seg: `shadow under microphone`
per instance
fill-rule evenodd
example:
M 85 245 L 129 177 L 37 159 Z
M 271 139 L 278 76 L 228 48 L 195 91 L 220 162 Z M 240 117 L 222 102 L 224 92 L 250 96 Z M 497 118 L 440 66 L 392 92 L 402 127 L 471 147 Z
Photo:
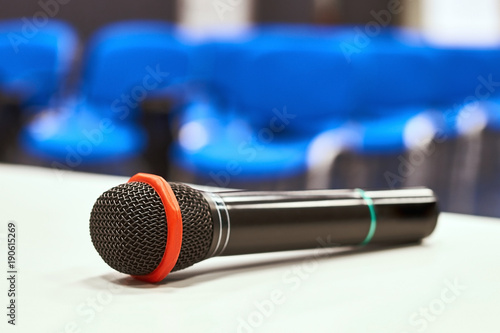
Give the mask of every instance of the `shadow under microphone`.
M 155 283 L 162 280 L 171 272 L 181 270 L 205 259 L 220 256 L 329 247 L 373 244 L 390 245 L 416 242 L 430 235 L 436 227 L 439 212 L 436 197 L 430 189 L 418 188 L 391 190 L 365 191 L 359 189 L 348 190 L 272 191 L 243 191 L 245 190 L 216 192 L 201 191 L 180 183 L 169 183 L 159 176 L 141 173 L 134 176 L 125 184 L 119 185 L 105 192 L 97 200 L 90 215 L 90 233 L 94 246 L 104 261 L 114 269 L 143 281 Z M 329 239 L 329 244 L 320 244 L 318 239 Z

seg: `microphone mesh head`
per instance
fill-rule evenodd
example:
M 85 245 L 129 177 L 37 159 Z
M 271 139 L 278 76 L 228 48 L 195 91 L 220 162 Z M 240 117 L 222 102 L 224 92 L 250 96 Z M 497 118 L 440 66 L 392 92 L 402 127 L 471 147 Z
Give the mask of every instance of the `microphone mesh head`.
M 106 263 L 113 268 L 123 273 L 134 275 L 147 275 L 157 268 L 164 254 L 167 240 L 168 226 L 164 207 L 159 195 L 150 185 L 140 182 L 131 182 L 114 187 L 102 194 L 97 200 L 92 210 L 90 220 L 90 234 L 95 248 Z M 208 203 L 200 192 L 184 184 L 169 183 L 177 199 L 181 211 L 183 226 L 183 232 L 181 250 L 179 257 L 173 271 L 182 269 L 202 260 L 206 257 L 213 238 L 213 224 Z
M 179 257 L 175 266 L 172 271 L 175 271 L 186 268 L 204 259 L 209 251 L 213 238 L 214 229 L 210 206 L 201 192 L 183 184 L 177 183 L 169 183 L 176 197 L 181 210 L 183 225 L 183 232 L 181 250 Z

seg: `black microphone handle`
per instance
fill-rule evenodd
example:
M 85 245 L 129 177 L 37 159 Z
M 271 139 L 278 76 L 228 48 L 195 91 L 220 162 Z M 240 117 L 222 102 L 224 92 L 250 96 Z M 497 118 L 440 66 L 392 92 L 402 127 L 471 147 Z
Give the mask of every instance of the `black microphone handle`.
M 324 190 L 277 192 L 251 191 L 203 192 L 211 206 L 214 223 L 214 240 L 207 257 L 303 249 L 331 246 L 375 244 L 392 244 L 416 242 L 431 234 L 436 225 L 439 212 L 436 198 L 431 190 L 426 188 L 373 191 L 353 190 Z

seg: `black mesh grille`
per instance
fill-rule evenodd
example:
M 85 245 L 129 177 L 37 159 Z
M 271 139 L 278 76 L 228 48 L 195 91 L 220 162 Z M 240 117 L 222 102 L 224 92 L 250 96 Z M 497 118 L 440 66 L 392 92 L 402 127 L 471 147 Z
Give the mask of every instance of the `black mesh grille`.
M 167 234 L 167 226 L 164 208 L 159 196 L 152 187 L 144 183 L 132 182 L 115 187 L 102 194 L 97 200 L 91 213 L 90 222 L 90 233 L 95 247 L 105 262 L 115 269 L 126 274 L 143 275 L 150 273 L 159 265 L 165 249 Z M 210 213 L 210 207 L 200 192 L 182 184 L 170 183 L 171 187 L 178 201 L 181 210 L 183 225 L 183 233 L 181 251 L 177 262 L 173 270 L 180 270 L 204 259 L 210 247 L 213 236 L 213 224 Z
M 213 222 L 211 218 L 210 209 L 209 205 L 202 194 L 197 190 L 183 184 L 169 183 L 178 201 L 181 210 L 183 225 L 183 232 L 181 252 L 173 271 L 179 270 L 190 266 L 204 259 L 208 252 L 213 238 Z
M 146 184 L 138 182 L 133 182 L 117 186 L 103 193 L 97 200 L 91 213 L 90 222 L 90 232 L 93 244 L 104 261 L 113 268 L 124 273 L 134 275 L 144 275 L 153 271 L 159 264 L 164 253 L 167 239 L 167 228 L 165 212 L 160 197 L 152 187 Z

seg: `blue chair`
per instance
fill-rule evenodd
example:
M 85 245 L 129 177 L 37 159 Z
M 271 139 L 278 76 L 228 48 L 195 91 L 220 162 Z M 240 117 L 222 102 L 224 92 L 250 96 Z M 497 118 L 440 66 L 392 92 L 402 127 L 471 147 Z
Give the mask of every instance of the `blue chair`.
M 185 181 L 213 186 L 255 189 L 298 189 L 305 187 L 305 181 L 303 177 L 307 169 L 307 147 L 310 141 L 288 136 L 284 138 L 267 126 L 262 132 L 256 132 L 246 123 L 235 117 L 220 118 L 218 109 L 208 110 L 206 104 L 191 104 L 187 111 L 191 113 L 198 113 L 198 117 L 193 115 L 184 119 L 192 119 L 181 126 L 178 141 L 174 144 L 171 154 L 176 170 L 173 177 L 177 180 Z
M 385 174 L 385 180 L 389 187 L 410 186 L 425 186 L 431 188 L 438 196 L 441 210 L 460 213 L 473 214 L 477 206 L 477 201 L 480 194 L 477 190 L 479 181 L 485 173 L 481 171 L 479 162 L 484 158 L 489 160 L 495 154 L 491 153 L 484 155 L 484 148 L 489 147 L 484 142 L 484 131 L 488 117 L 481 103 L 475 103 L 464 106 L 451 106 L 441 110 L 432 108 L 413 118 L 413 126 L 404 126 L 406 141 L 413 136 L 422 138 L 424 145 L 414 145 L 413 149 L 407 148 L 393 154 L 385 155 L 390 158 L 384 162 L 385 156 L 373 162 L 362 162 L 370 167 L 380 165 L 381 161 L 385 164 L 379 169 L 378 176 Z M 388 129 L 397 128 L 388 125 L 386 129 L 379 127 L 378 134 L 376 128 L 372 129 L 375 136 L 371 135 L 373 141 L 377 142 L 379 138 L 391 133 Z
M 435 100 L 437 105 L 467 104 L 475 101 L 488 99 L 500 96 L 500 44 L 499 46 L 488 48 L 463 49 L 457 48 L 434 47 L 433 52 L 434 67 L 439 76 L 437 82 L 437 88 L 435 92 Z
M 83 72 L 81 91 L 85 104 L 107 108 L 106 115 L 123 121 L 123 117 L 134 121 L 140 110 L 139 105 L 144 99 L 159 96 L 168 96 L 172 98 L 181 98 L 191 60 L 190 47 L 180 41 L 173 26 L 159 22 L 144 22 L 138 21 L 113 24 L 99 32 L 89 43 L 86 58 L 86 65 Z
M 59 21 L 49 21 L 42 27 L 31 26 L 23 20 L 0 21 L 0 161 L 15 163 L 20 161 L 20 153 L 16 141 L 15 141 L 26 122 L 36 113 L 46 108 L 61 96 L 71 69 L 77 48 L 78 41 L 75 33 L 71 27 Z
M 500 94 L 500 47 L 477 49 L 464 49 L 431 45 L 418 33 L 412 31 L 397 29 L 385 29 L 379 35 L 372 38 L 369 45 L 358 53 L 352 55 L 352 61 L 356 84 L 360 92 L 361 99 L 363 106 L 360 112 L 373 110 L 373 106 L 380 106 L 386 108 L 404 106 L 418 106 L 424 104 L 441 109 L 445 109 L 455 104 L 470 103 L 474 98 L 479 99 L 489 98 Z
M 185 83 L 189 61 L 188 48 L 176 38 L 174 29 L 166 24 L 154 22 L 129 22 L 114 24 L 103 29 L 91 40 L 84 61 L 84 66 L 79 93 L 58 107 L 56 112 L 49 112 L 36 120 L 24 133 L 23 142 L 26 151 L 38 159 L 56 167 L 62 168 L 120 174 L 129 174 L 145 168 L 142 156 L 148 144 L 148 136 L 138 122 L 138 117 L 142 110 L 141 103 L 150 98 L 163 98 L 174 99 L 179 97 L 180 86 Z
M 145 134 L 139 126 L 133 123 L 121 123 L 115 122 L 93 109 L 86 109 L 86 105 L 75 102 L 65 101 L 65 105 L 47 111 L 40 115 L 23 131 L 21 141 L 24 151 L 32 157 L 35 164 L 40 164 L 64 170 L 77 170 L 121 174 L 128 174 L 128 169 L 124 161 L 134 162 L 133 168 L 139 163 L 134 161 L 146 144 Z
M 494 164 L 495 130 L 495 114 L 492 100 L 497 100 L 500 95 L 500 47 L 470 49 L 433 46 L 432 51 L 432 68 L 436 75 L 433 98 L 430 105 L 440 110 L 437 119 L 440 141 L 436 146 L 436 151 L 419 169 L 427 169 L 427 174 L 420 178 L 418 185 L 424 185 L 433 188 L 440 198 L 441 206 L 443 210 L 469 214 L 499 215 L 490 201 L 497 195 L 491 185 L 495 183 L 491 168 Z
M 428 147 L 432 142 L 437 126 L 433 115 L 424 108 L 411 107 L 389 110 L 380 110 L 380 112 L 394 115 L 376 119 L 372 119 L 350 124 L 350 139 L 344 149 L 339 150 L 337 141 L 333 141 L 329 143 L 333 150 L 325 144 L 322 152 L 326 158 L 334 153 L 338 154 L 322 172 L 330 172 L 330 181 L 322 186 L 334 188 L 394 188 L 415 185 L 415 179 L 421 171 L 420 166 L 428 156 L 429 152 Z
M 176 166 L 178 179 L 188 181 L 228 187 L 291 189 L 304 187 L 307 167 L 307 148 L 313 136 L 323 129 L 339 126 L 347 119 L 356 102 L 351 83 L 351 69 L 339 46 L 342 39 L 336 29 L 317 29 L 300 27 L 289 30 L 284 27 L 261 27 L 235 40 L 216 40 L 199 47 L 198 52 L 203 56 L 204 64 L 199 62 L 195 76 L 206 93 L 195 96 L 192 103 L 185 110 L 179 140 L 172 152 L 172 160 Z
M 27 26 L 26 22 L 19 20 L 4 21 L 0 22 L 0 92 L 19 101 L 24 109 L 46 107 L 54 96 L 60 92 L 66 82 L 67 76 L 71 69 L 77 49 L 78 40 L 73 29 L 64 23 L 57 21 L 49 21 L 44 26 L 39 28 Z
M 432 105 L 437 87 L 437 78 L 439 74 L 433 66 L 434 51 L 420 38 L 418 33 L 412 31 L 396 29 L 386 29 L 376 36 L 372 38 L 367 46 L 351 56 L 356 85 L 356 88 L 359 92 L 361 106 L 356 112 L 355 117 L 377 117 L 386 115 L 375 113 L 410 107 L 417 107 L 427 104 Z
M 500 197 L 496 188 L 498 184 L 496 175 L 498 139 L 498 133 L 496 129 L 498 109 L 496 105 L 500 95 L 500 45 L 488 48 L 478 48 L 434 47 L 434 66 L 440 74 L 436 91 L 436 104 L 444 108 L 442 124 L 443 132 L 447 139 L 440 146 L 436 159 L 431 166 L 439 176 L 429 180 L 427 184 L 435 186 L 440 197 L 443 209 L 460 213 L 499 216 L 500 212 L 496 207 L 496 200 Z
M 341 29 L 282 26 L 265 26 L 256 29 L 234 40 L 214 41 L 201 47 L 203 57 L 207 59 L 204 68 L 205 89 L 210 91 L 215 102 L 220 103 L 223 114 L 234 112 L 238 116 L 256 128 L 268 125 L 275 109 L 282 111 L 286 106 L 287 112 L 296 116 L 297 121 L 289 124 L 289 129 L 297 132 L 316 133 L 319 129 L 328 127 L 325 122 L 345 119 L 347 114 L 355 107 L 357 100 L 352 80 L 352 69 L 340 47 L 345 32 Z

